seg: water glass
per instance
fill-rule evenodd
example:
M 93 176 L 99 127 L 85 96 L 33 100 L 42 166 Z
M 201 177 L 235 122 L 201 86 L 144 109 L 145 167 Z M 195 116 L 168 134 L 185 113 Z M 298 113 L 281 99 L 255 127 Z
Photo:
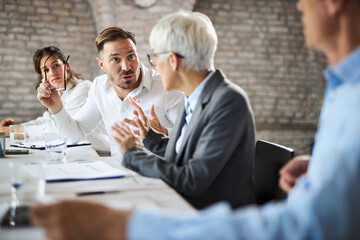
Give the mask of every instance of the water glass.
M 46 161 L 48 163 L 65 163 L 66 161 L 67 140 L 66 138 L 58 137 L 47 137 L 45 140 Z
M 26 138 L 26 127 L 22 125 L 10 125 L 9 130 L 10 140 L 10 144 L 25 144 Z
M 6 142 L 5 133 L 0 132 L 0 158 L 6 157 L 5 156 L 6 146 Z
M 43 197 L 45 193 L 45 176 L 44 165 L 43 161 L 29 163 L 25 161 L 17 159 L 9 160 L 8 164 L 10 172 L 11 190 L 11 207 L 15 208 L 19 206 L 29 206 L 33 205 L 37 202 L 39 198 Z M 31 172 L 27 170 L 29 166 L 32 168 Z

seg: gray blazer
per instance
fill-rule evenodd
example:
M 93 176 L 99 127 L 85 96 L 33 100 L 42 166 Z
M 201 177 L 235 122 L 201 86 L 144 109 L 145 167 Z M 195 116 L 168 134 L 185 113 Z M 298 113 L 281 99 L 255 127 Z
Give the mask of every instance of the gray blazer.
M 174 126 L 170 138 L 151 130 L 143 141 L 146 149 L 136 147 L 129 150 L 123 155 L 123 165 L 128 168 L 145 176 L 162 179 L 181 194 L 196 208 L 202 208 L 216 202 L 223 201 L 229 202 L 233 207 L 237 207 L 254 202 L 253 181 L 253 167 L 255 136 L 254 119 L 249 100 L 245 92 L 238 86 L 225 79 L 221 71 L 217 70 L 205 86 L 199 98 L 186 131 L 178 155 L 175 150 L 176 142 L 180 136 L 182 127 L 185 121 L 185 111 L 183 106 L 179 108 L 181 112 Z

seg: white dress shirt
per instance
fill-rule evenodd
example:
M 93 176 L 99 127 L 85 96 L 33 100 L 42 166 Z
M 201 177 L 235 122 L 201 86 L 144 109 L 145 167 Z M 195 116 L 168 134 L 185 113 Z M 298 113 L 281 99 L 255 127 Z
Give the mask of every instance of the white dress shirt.
M 67 88 L 63 93 L 61 97 L 62 102 L 64 106 L 64 110 L 66 110 L 70 116 L 74 116 L 81 108 L 85 103 L 90 89 L 92 84 L 89 80 L 84 80 L 74 79 L 77 81 L 77 85 L 75 86 L 70 82 L 68 83 Z M 43 115 L 33 120 L 21 124 L 26 126 L 28 137 L 36 139 L 43 139 L 47 135 L 58 134 L 58 130 L 55 123 L 47 110 Z M 110 151 L 110 146 L 108 138 L 106 133 L 104 124 L 102 123 L 95 131 L 85 139 L 92 143 L 95 150 Z
M 86 103 L 72 119 L 65 109 L 52 116 L 57 124 L 61 134 L 69 138 L 74 141 L 79 141 L 85 138 L 99 123 L 103 118 L 108 135 L 112 135 L 111 127 L 114 123 L 122 121 L 125 118 L 134 119 L 137 117 L 133 114 L 134 108 L 128 98 L 132 96 L 139 100 L 142 107 L 146 115 L 150 117 L 149 111 L 152 104 L 155 104 L 155 111 L 162 125 L 167 128 L 172 128 L 177 116 L 178 107 L 180 102 L 183 98 L 183 94 L 179 92 L 173 91 L 168 92 L 164 90 L 159 74 L 155 71 L 147 68 L 141 64 L 142 80 L 139 86 L 128 94 L 124 100 L 120 99 L 110 84 L 106 74 L 96 77 L 89 92 L 89 96 Z M 111 152 L 112 156 L 120 156 L 117 148 L 114 142 L 110 141 L 111 147 Z

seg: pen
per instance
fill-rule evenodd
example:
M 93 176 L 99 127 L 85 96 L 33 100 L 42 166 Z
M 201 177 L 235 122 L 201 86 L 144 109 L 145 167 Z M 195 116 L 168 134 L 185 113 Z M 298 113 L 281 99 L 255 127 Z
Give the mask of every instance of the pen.
M 93 195 L 97 195 L 109 193 L 117 193 L 121 191 L 117 190 L 114 190 L 112 191 L 100 191 L 84 192 L 80 192 L 75 194 L 78 196 L 84 196 Z

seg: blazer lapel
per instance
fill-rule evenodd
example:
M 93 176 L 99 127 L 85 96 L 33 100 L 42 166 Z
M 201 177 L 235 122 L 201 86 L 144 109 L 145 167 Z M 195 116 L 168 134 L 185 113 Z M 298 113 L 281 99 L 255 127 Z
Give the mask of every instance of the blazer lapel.
M 193 133 L 195 128 L 199 127 L 202 123 L 200 122 L 202 114 L 203 111 L 206 105 L 210 100 L 212 95 L 216 88 L 219 84 L 224 78 L 224 77 L 221 71 L 217 70 L 214 74 L 209 80 L 205 86 L 199 98 L 194 111 L 191 118 L 190 122 L 187 127 L 185 133 L 184 137 L 179 150 L 179 155 L 178 153 L 176 162 L 177 164 L 180 159 L 178 158 L 182 155 L 186 145 L 189 138 Z M 176 142 L 179 136 L 177 136 Z M 183 124 L 181 127 L 182 128 Z

